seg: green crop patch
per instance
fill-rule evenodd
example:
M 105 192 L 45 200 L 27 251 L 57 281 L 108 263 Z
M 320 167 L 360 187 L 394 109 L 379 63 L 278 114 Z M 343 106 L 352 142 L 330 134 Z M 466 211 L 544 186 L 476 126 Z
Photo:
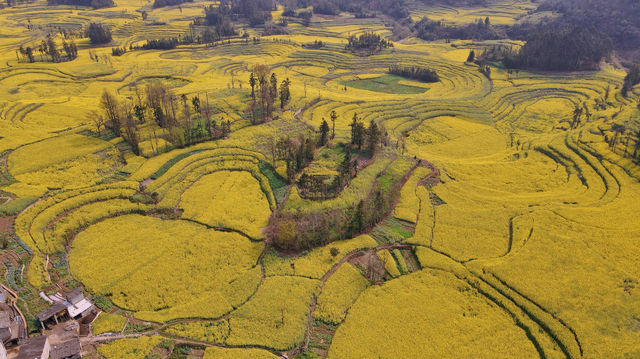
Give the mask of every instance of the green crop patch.
M 406 79 L 402 77 L 393 75 L 384 75 L 379 77 L 363 79 L 356 79 L 342 82 L 342 84 L 354 88 L 376 92 L 395 94 L 419 94 L 427 91 L 427 88 L 402 84 L 401 81 L 406 81 Z

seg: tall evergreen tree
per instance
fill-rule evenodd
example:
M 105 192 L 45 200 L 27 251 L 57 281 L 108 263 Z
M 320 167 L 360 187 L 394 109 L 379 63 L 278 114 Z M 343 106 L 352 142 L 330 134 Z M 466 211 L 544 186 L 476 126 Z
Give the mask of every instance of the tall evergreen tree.
M 323 118 L 320 128 L 320 134 L 321 132 L 320 140 L 320 144 L 321 146 L 325 146 L 327 144 L 329 136 L 329 126 L 326 120 Z
M 351 179 L 353 166 L 352 161 L 351 151 L 349 146 L 345 146 L 345 155 L 339 167 L 340 179 L 343 186 Z
M 335 138 L 335 122 L 337 118 L 337 113 L 334 111 L 336 110 L 332 110 L 330 114 L 330 116 L 332 123 L 332 132 L 331 137 L 332 139 Z
M 52 62 L 60 62 L 61 58 L 60 54 L 57 49 L 56 46 L 55 42 L 52 36 L 48 36 L 47 39 L 47 45 L 48 53 L 51 58 Z
M 474 62 L 475 58 L 475 51 L 473 50 L 471 50 L 466 61 L 467 62 L 471 63 Z
M 281 109 L 284 110 L 284 108 L 289 101 L 291 96 L 290 91 L 290 82 L 289 78 L 286 78 L 282 83 L 280 87 L 280 97 Z
M 256 80 L 253 72 L 251 72 L 249 79 L 249 83 L 251 87 L 251 95 L 253 100 L 255 101 L 255 92 Z
M 357 146 L 358 150 L 361 150 L 362 146 L 364 143 L 364 126 L 359 120 L 357 113 L 354 114 L 352 121 L 350 125 L 351 129 L 351 144 Z

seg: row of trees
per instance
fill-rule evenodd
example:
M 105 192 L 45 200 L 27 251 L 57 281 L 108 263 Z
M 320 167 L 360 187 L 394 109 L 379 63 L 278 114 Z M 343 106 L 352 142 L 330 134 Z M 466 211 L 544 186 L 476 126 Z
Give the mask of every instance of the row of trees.
M 266 65 L 256 65 L 250 75 L 249 80 L 249 84 L 251 88 L 251 98 L 250 111 L 252 124 L 264 123 L 271 118 L 275 109 L 275 103 L 279 98 L 280 104 L 280 108 L 283 110 L 291 98 L 290 85 L 292 84 L 288 78 L 283 81 L 278 88 L 278 80 L 275 73 L 270 73 L 270 68 Z
M 162 7 L 179 5 L 183 3 L 192 2 L 194 1 L 192 0 L 154 0 L 153 4 L 153 8 L 158 8 Z
M 78 57 L 78 52 L 76 44 L 72 41 L 68 42 L 65 40 L 62 41 L 62 50 L 59 50 L 53 37 L 49 35 L 46 39 L 41 42 L 38 46 L 25 46 L 21 45 L 17 52 L 18 61 L 27 61 L 31 63 L 36 62 L 36 50 L 40 55 L 40 61 L 50 61 L 55 62 L 70 61 Z
M 283 3 L 286 9 L 285 16 L 290 16 L 297 9 L 312 7 L 314 13 L 326 15 L 336 15 L 342 12 L 348 12 L 352 13 L 358 18 L 375 17 L 377 12 L 384 14 L 394 19 L 403 19 L 409 17 L 409 13 L 406 0 L 285 0 Z
M 85 6 L 95 9 L 112 7 L 116 6 L 113 0 L 47 0 L 47 4 L 51 6 L 60 5 Z
M 388 71 L 391 74 L 421 81 L 426 82 L 437 82 L 441 80 L 435 71 L 425 67 L 411 66 L 407 66 L 391 65 Z
M 160 39 L 155 39 L 149 40 L 140 47 L 139 48 L 146 50 L 156 49 L 161 50 L 168 50 L 176 48 L 180 42 L 177 38 L 164 38 Z
M 627 96 L 629 91 L 631 91 L 634 86 L 640 83 L 640 68 L 637 64 L 633 64 L 629 70 L 626 76 L 625 76 L 621 92 L 623 96 Z
M 503 38 L 506 36 L 499 32 L 491 23 L 488 16 L 484 20 L 479 19 L 474 23 L 461 26 L 451 26 L 447 25 L 441 21 L 433 21 L 424 16 L 422 19 L 413 25 L 413 30 L 418 38 L 428 41 L 434 41 L 442 39 L 462 39 L 485 40 L 490 40 Z

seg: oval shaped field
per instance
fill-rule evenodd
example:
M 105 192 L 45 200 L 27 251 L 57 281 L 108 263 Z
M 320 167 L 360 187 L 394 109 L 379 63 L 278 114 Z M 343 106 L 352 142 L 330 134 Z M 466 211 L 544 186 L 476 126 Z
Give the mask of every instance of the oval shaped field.
M 529 342 L 524 331 L 518 327 L 506 313 L 488 301 L 467 284 L 449 273 L 432 270 L 425 270 L 367 289 L 350 309 L 345 321 L 337 330 L 330 348 L 328 358 L 467 358 L 537 358 L 538 354 L 533 344 Z

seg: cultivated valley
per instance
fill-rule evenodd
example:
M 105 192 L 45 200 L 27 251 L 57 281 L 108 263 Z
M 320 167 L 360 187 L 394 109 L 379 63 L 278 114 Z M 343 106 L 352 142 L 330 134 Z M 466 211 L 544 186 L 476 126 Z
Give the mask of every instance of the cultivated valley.
M 569 0 L 382 0 L 234 1 L 126 0 L 7 0 L 0 13 L 0 358 L 26 358 L 26 350 L 38 350 L 37 358 L 128 358 L 640 358 L 640 68 L 640 7 L 631 1 Z

